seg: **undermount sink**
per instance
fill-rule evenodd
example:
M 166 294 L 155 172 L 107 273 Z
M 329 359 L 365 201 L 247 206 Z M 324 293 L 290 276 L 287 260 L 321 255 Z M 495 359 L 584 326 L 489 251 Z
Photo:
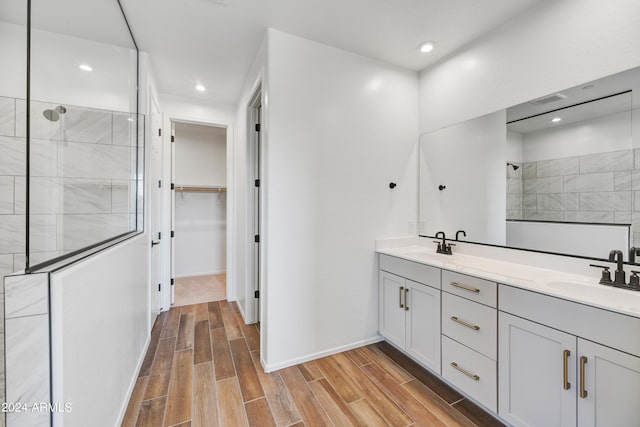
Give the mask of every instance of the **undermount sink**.
M 551 281 L 544 284 L 545 287 L 557 292 L 571 296 L 593 299 L 602 302 L 606 301 L 622 305 L 626 305 L 637 298 L 640 298 L 640 293 L 610 286 L 598 284 L 590 284 L 577 282 L 561 281 Z

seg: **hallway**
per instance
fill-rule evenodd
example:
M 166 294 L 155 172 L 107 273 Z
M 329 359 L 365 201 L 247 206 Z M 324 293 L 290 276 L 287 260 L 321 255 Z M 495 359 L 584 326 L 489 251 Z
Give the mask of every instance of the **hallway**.
M 468 400 L 384 342 L 348 351 L 267 374 L 263 371 L 259 361 L 259 332 L 256 325 L 244 325 L 235 303 L 221 301 L 174 308 L 160 315 L 153 328 L 151 342 L 128 407 L 122 426 L 127 427 L 194 426 L 245 426 L 386 425 L 472 426 L 501 425 Z

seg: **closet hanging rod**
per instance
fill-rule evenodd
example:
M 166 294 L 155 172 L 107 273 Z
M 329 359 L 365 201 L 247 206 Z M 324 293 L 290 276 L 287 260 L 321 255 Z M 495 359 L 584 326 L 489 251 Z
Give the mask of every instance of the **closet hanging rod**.
M 174 188 L 178 191 L 197 192 L 214 192 L 218 193 L 227 191 L 227 188 L 222 186 L 218 187 L 205 187 L 183 186 L 177 186 Z

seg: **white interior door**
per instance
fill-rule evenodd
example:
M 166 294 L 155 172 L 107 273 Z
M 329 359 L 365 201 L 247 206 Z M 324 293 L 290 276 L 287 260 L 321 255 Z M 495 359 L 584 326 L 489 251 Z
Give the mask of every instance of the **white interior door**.
M 170 271 L 171 282 L 170 289 L 170 304 L 173 305 L 175 301 L 175 282 L 174 278 L 175 264 L 175 241 L 174 237 L 175 227 L 175 194 L 174 183 L 176 182 L 175 177 L 175 145 L 176 137 L 175 122 L 171 121 L 171 181 L 172 185 L 171 198 L 170 229 L 171 229 L 170 250 L 170 260 L 171 258 Z
M 160 303 L 162 280 L 161 246 L 162 208 L 162 190 L 160 184 L 162 177 L 162 138 L 161 134 L 162 122 L 161 112 L 155 99 L 151 96 L 151 135 L 149 147 L 150 151 L 149 162 L 150 160 L 149 208 L 151 247 L 150 277 L 151 279 L 151 307 L 152 317 L 163 309 Z

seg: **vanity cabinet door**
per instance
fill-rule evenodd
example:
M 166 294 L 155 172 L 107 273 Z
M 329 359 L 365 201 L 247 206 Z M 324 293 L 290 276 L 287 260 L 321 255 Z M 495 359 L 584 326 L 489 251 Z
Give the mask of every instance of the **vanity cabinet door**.
M 577 340 L 575 336 L 558 331 L 524 319 L 500 312 L 499 316 L 498 357 L 499 363 L 498 410 L 499 416 L 514 426 L 549 427 L 555 426 L 562 427 L 576 426 L 577 401 L 576 392 L 578 385 L 576 378 L 576 352 Z
M 380 334 L 400 348 L 404 348 L 405 344 L 405 310 L 404 306 L 405 292 L 405 279 L 384 271 L 380 271 L 379 282 L 379 330 Z
M 406 287 L 410 290 L 407 294 L 406 329 L 406 351 L 417 360 L 435 372 L 441 374 L 441 328 L 440 321 L 441 305 L 440 290 L 407 280 Z
M 586 340 L 578 339 L 578 376 L 579 380 L 576 386 L 578 390 L 578 426 L 583 427 L 634 426 L 640 426 L 640 405 L 637 401 L 640 397 L 640 358 Z

